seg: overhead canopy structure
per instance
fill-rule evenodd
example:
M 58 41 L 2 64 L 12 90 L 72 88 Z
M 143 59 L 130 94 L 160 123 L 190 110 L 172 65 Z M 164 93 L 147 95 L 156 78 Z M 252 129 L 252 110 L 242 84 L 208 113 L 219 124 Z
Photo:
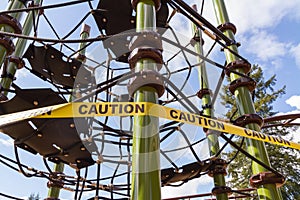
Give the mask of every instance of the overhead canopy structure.
M 125 35 L 119 33 L 128 32 L 134 32 L 136 25 L 136 19 L 135 12 L 132 7 L 131 0 L 100 0 L 96 10 L 93 13 L 96 23 L 100 32 L 104 33 L 108 36 L 114 35 L 114 40 L 112 41 L 108 39 L 103 42 L 105 48 L 109 49 L 116 55 L 118 61 L 128 63 L 127 58 L 130 52 L 129 44 L 132 38 Z M 167 2 L 163 0 L 160 8 L 156 14 L 156 26 L 159 28 L 167 28 L 167 20 L 169 13 L 168 9 Z M 116 37 L 116 34 L 120 34 Z
M 94 11 L 93 15 L 97 24 L 98 28 L 102 33 L 104 30 L 106 35 L 114 35 L 126 31 L 134 29 L 136 24 L 136 19 L 135 12 L 132 7 L 131 0 L 100 0 L 96 10 Z M 161 6 L 157 13 L 156 26 L 162 28 L 166 28 L 167 24 L 168 12 L 168 7 L 166 1 L 162 0 L 161 2 Z

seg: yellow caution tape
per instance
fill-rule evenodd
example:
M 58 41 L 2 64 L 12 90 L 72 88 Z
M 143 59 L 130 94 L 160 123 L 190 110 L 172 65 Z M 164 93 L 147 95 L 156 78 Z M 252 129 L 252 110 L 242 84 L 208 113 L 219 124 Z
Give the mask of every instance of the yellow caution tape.
M 279 136 L 268 135 L 260 132 L 237 126 L 214 119 L 209 118 L 196 114 L 194 114 L 148 102 L 143 102 L 135 103 L 131 102 L 101 103 L 95 103 L 78 102 L 74 103 L 69 103 L 45 107 L 11 114 L 0 116 L 0 127 L 23 120 L 33 118 L 72 118 L 85 117 L 108 116 L 143 116 L 147 115 L 185 123 L 202 127 L 217 131 L 236 135 L 270 143 L 300 150 L 300 144 L 290 141 L 284 139 Z
M 55 111 L 64 106 L 69 107 L 70 105 L 69 103 L 66 103 L 62 104 L 50 106 L 34 109 L 19 112 L 3 115 L 0 116 L 0 127 L 14 123 L 20 121 L 27 119 L 33 118 L 38 116 L 47 115 L 51 118 L 56 118 L 52 116 L 52 111 Z M 69 115 L 72 115 L 70 112 Z M 53 114 L 55 114 L 54 112 Z

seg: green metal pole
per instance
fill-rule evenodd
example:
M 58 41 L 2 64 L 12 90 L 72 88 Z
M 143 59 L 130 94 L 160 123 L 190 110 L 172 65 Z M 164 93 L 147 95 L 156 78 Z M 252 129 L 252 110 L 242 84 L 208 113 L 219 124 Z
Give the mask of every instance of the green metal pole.
M 249 89 L 246 87 L 238 87 L 234 92 L 239 110 L 240 115 L 256 113 Z M 268 156 L 264 143 L 260 141 L 250 139 L 246 139 L 247 149 L 248 152 L 263 162 L 270 167 L 270 162 Z M 277 189 L 275 184 L 264 184 L 259 186 L 257 190 L 259 199 L 266 200 L 280 200 L 282 199 L 280 191 Z M 223 0 L 213 0 L 214 7 L 217 19 L 219 24 L 224 24 L 229 21 L 229 19 L 225 5 Z M 265 168 L 253 161 L 252 164 L 252 173 L 256 174 L 267 171 Z M 225 53 L 228 64 L 229 63 L 237 60 L 237 57 L 225 49 Z M 260 127 L 254 123 L 250 123 L 247 127 L 256 131 L 260 131 Z M 224 33 L 226 36 L 234 40 L 234 33 L 230 30 L 226 30 Z M 230 73 L 231 82 L 241 77 L 233 73 Z M 229 47 L 233 52 L 238 52 L 236 44 Z M 243 69 L 237 69 L 236 71 L 241 72 L 239 73 L 244 73 Z
M 199 57 L 197 57 L 197 60 L 200 64 L 198 68 L 199 85 L 203 94 L 201 98 L 202 99 L 203 113 L 206 116 L 210 117 L 214 117 L 213 109 L 211 106 L 212 103 L 210 94 L 209 93 L 209 86 L 207 74 L 206 69 L 206 65 L 204 61 Z M 192 25 L 192 32 L 194 36 L 196 39 L 194 47 L 197 54 L 201 55 L 205 54 L 203 52 L 203 44 L 202 33 L 193 22 Z M 213 134 L 209 134 L 207 137 L 208 139 L 208 143 L 210 152 L 210 156 L 212 156 L 216 155 L 220 148 L 219 147 L 219 143 L 217 135 Z M 214 182 L 215 187 L 222 186 L 226 186 L 226 184 L 224 174 L 213 174 Z M 216 196 L 217 200 L 228 200 L 228 196 L 226 192 L 221 194 L 217 194 Z M 193 5 L 193 7 L 197 12 L 197 8 L 196 5 Z
M 48 191 L 48 198 L 45 199 L 47 200 L 57 200 L 59 199 L 60 189 L 59 187 L 50 187 Z M 64 164 L 62 163 L 57 163 L 59 164 L 55 164 L 54 167 L 53 172 L 58 173 L 63 173 L 64 169 Z
M 51 200 L 55 199 L 59 199 L 60 191 L 61 189 L 58 187 L 50 187 L 48 191 L 48 199 L 52 199 Z M 86 42 L 81 42 L 78 48 L 82 50 L 78 53 L 77 60 L 83 63 L 85 62 L 85 53 L 86 49 L 84 48 L 86 44 Z M 86 39 L 89 37 L 90 33 L 90 26 L 83 24 L 81 33 L 80 35 L 81 39 Z M 54 172 L 63 173 L 64 169 L 64 163 L 59 163 L 54 165 Z M 69 101 L 72 101 L 73 98 L 71 94 Z
M 28 14 L 26 18 L 23 26 L 23 30 L 22 34 L 27 35 L 29 35 L 32 30 L 33 24 L 33 15 L 37 15 L 38 11 L 33 11 Z M 24 52 L 26 45 L 27 41 L 25 39 L 21 39 L 21 38 L 17 40 L 16 44 L 16 48 L 14 52 L 14 56 L 18 57 L 22 57 L 22 55 Z M 18 67 L 16 63 L 10 61 L 7 67 L 7 73 L 11 74 L 13 76 L 15 75 L 17 68 Z M 11 85 L 12 81 L 11 78 L 2 78 L 0 82 L 3 88 L 9 89 Z M 37 0 L 34 2 L 36 5 L 40 3 L 41 0 Z M 4 92 L 5 95 L 7 95 L 7 92 Z M 34 14 L 32 13 L 35 12 Z
M 7 10 L 11 10 L 23 8 L 24 6 L 24 5 L 21 1 L 17 0 L 12 0 L 8 5 Z M 0 45 L 0 66 L 2 65 L 5 59 L 9 52 L 7 50 L 4 46 Z M 6 24 L 0 24 L 0 30 L 3 31 L 13 33 L 17 30 L 12 29 L 14 28 Z M 17 13 L 13 13 L 9 15 L 13 17 L 18 21 L 20 21 L 21 17 L 23 13 L 19 12 Z
M 85 63 L 86 60 L 85 59 L 86 48 L 84 48 L 87 43 L 85 42 L 81 42 L 83 43 L 80 43 L 79 49 L 81 49 L 81 50 L 78 54 L 77 58 L 76 59 L 83 63 Z M 85 39 L 89 38 L 90 34 L 90 31 L 91 27 L 89 25 L 85 24 L 83 24 L 81 33 L 80 35 L 81 39 Z
M 10 4 L 8 6 L 8 10 L 12 10 L 17 9 L 24 8 L 24 3 L 22 1 L 18 0 L 12 0 Z M 23 13 L 21 12 L 17 12 L 15 13 L 11 13 L 10 15 L 15 18 L 19 20 L 20 20 Z
M 158 132 L 159 122 L 158 118 L 149 116 L 135 116 L 134 119 L 133 142 L 133 146 L 132 150 L 133 154 L 132 161 L 132 172 L 131 195 L 131 199 L 136 200 L 157 200 L 161 199 L 160 166 L 160 141 Z M 156 23 L 156 13 L 154 3 L 152 0 L 141 0 L 137 2 L 136 15 L 137 23 L 136 27 L 137 31 L 155 31 Z M 134 95 L 134 102 L 149 102 L 158 103 L 158 96 L 157 92 L 153 87 L 143 86 L 136 91 Z M 142 70 L 151 70 L 158 71 L 157 66 L 154 60 L 142 58 L 136 64 L 134 69 L 136 73 Z

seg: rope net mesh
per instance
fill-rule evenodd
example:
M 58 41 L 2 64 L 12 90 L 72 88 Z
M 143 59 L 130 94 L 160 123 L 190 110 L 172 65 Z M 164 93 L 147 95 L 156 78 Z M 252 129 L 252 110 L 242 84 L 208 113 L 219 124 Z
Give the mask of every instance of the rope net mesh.
M 1 31 L 0 35 L 27 41 L 27 49 L 21 56 L 25 62 L 25 68 L 21 71 L 28 74 L 25 78 L 21 76 L 13 81 L 13 89 L 4 88 L 0 90 L 10 92 L 9 97 L 21 108 L 7 109 L 0 114 L 5 114 L 42 106 L 42 104 L 25 106 L 24 102 L 46 101 L 47 98 L 38 99 L 41 90 L 26 96 L 21 82 L 32 80 L 36 84 L 39 80 L 43 86 L 51 88 L 57 101 L 44 104 L 72 101 L 77 102 L 129 102 L 134 100 L 128 91 L 131 79 L 137 75 L 129 68 L 128 59 L 131 41 L 144 35 L 135 31 L 135 13 L 128 1 L 119 12 L 119 15 L 115 15 L 117 9 L 112 0 L 96 2 L 88 1 L 73 1 L 57 4 L 47 1 L 35 6 L 28 6 L 32 2 L 28 1 L 23 9 L 0 12 L 0 16 L 6 14 L 33 13 L 32 21 L 33 31 L 29 35 L 17 34 Z M 76 200 L 88 195 L 92 198 L 97 197 L 101 199 L 130 199 L 132 168 L 132 142 L 134 121 L 132 117 L 105 116 L 101 117 L 68 119 L 64 120 L 58 119 L 28 120 L 15 123 L 13 126 L 1 127 L 1 131 L 14 139 L 15 158 L 10 158 L 1 153 L 0 158 L 1 165 L 16 171 L 20 171 L 27 177 L 36 177 L 50 181 L 47 185 L 58 187 L 72 193 Z M 228 48 L 228 40 L 206 24 L 199 27 L 203 32 L 206 54 L 196 53 L 194 45 L 201 42 L 192 35 L 183 35 L 176 31 L 177 23 L 184 19 L 184 23 L 191 24 L 189 14 L 173 1 L 162 1 L 162 9 L 157 15 L 157 32 L 161 35 L 163 64 L 161 64 L 160 77 L 164 84 L 165 91 L 159 99 L 159 104 L 189 112 L 202 115 L 205 108 L 213 108 L 216 113 L 223 113 L 222 107 L 218 103 L 219 88 L 224 78 L 225 63 L 223 58 L 211 56 L 212 52 L 218 52 L 220 48 Z M 210 154 L 206 134 L 202 128 L 165 119 L 159 119 L 160 151 L 161 187 L 179 187 L 191 180 L 207 175 L 214 164 L 215 157 L 222 157 L 222 152 L 226 150 L 234 138 L 225 136 L 221 133 L 217 133 L 221 146 L 219 152 L 214 155 Z M 38 169 L 25 163 L 19 153 L 19 148 L 32 153 L 39 153 L 44 163 L 44 167 Z M 196 94 L 205 85 L 212 85 L 209 95 L 213 99 L 213 105 L 202 106 L 202 101 Z M 232 190 L 234 198 L 253 197 L 252 189 L 242 190 Z M 78 38 L 81 33 L 80 27 L 84 23 L 93 25 L 89 38 Z M 64 173 L 56 173 L 50 168 L 53 163 L 67 163 L 68 170 Z M 205 64 L 207 68 L 209 81 L 205 84 L 202 76 L 199 81 L 198 69 Z M 48 135 L 52 135 L 51 144 L 47 145 L 36 138 Z M 68 134 L 66 146 L 55 127 Z M 147 45 L 156 48 L 152 37 L 146 34 Z M 62 20 L 58 17 L 65 12 L 73 15 Z M 13 103 L 2 102 L 1 108 L 11 107 Z M 13 199 L 20 199 L 1 192 L 0 195 Z M 202 195 L 213 198 L 210 192 Z M 46 124 L 59 124 L 49 128 Z M 181 198 L 196 198 L 196 196 L 187 196 Z M 247 61 L 242 56 L 236 55 L 242 60 Z M 2 69 L 7 68 L 7 63 L 4 63 Z M 98 112 L 95 110 L 86 110 L 86 112 Z M 236 144 L 237 148 L 241 148 L 242 144 Z M 13 95 L 19 95 L 17 101 Z M 105 112 L 105 106 L 99 110 Z M 241 76 L 249 76 L 234 72 Z M 116 107 L 115 109 L 131 109 Z M 28 131 L 24 130 L 24 126 L 28 127 Z M 35 147 L 45 145 L 40 149 Z

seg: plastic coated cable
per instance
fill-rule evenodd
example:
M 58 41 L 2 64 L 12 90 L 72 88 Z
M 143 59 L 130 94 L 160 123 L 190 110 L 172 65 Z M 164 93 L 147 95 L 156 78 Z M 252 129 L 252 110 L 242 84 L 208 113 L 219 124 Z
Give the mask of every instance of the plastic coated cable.
M 102 35 L 98 37 L 93 38 L 81 39 L 60 40 L 45 38 L 39 38 L 27 36 L 20 34 L 11 33 L 0 31 L 0 34 L 11 37 L 14 37 L 26 39 L 36 41 L 42 42 L 65 43 L 74 43 L 91 42 L 102 41 L 109 38 L 114 36 L 104 36 Z M 167 38 L 163 37 L 162 36 L 162 40 L 168 42 L 168 43 L 173 45 L 176 47 L 181 48 L 185 51 L 193 55 L 198 56 L 205 61 L 219 68 L 224 69 L 226 68 L 222 65 L 217 63 L 187 48 L 177 44 L 177 43 Z M 250 78 L 249 76 L 238 72 L 233 70 L 227 69 L 230 72 L 238 75 L 243 77 Z M 140 34 L 138 33 L 133 34 L 131 33 L 125 33 L 123 34 L 116 34 L 119 35 L 123 35 L 132 36 Z
M 227 70 L 232 73 L 236 74 L 243 77 L 250 78 L 249 76 L 242 73 L 240 73 L 234 70 L 228 69 L 227 69 L 222 65 L 209 59 L 206 57 L 191 50 L 185 47 L 179 45 L 175 42 L 167 38 L 163 37 L 162 36 L 162 40 L 168 42 L 170 44 L 174 45 L 176 47 L 181 48 L 185 51 L 191 54 L 192 55 L 200 57 L 200 58 L 209 63 L 212 65 L 213 65 L 221 69 Z
M 14 143 L 14 150 L 17 163 L 18 166 L 20 171 L 24 176 L 29 178 L 37 175 L 35 174 L 37 173 L 32 174 L 26 173 L 24 170 L 19 158 L 17 147 L 16 143 L 15 145 Z
M 214 156 L 217 157 L 219 156 L 229 143 L 227 141 L 218 151 Z M 229 139 L 232 140 L 232 138 L 236 135 L 231 135 Z
M 99 167 L 101 167 L 101 163 L 97 163 L 97 172 L 96 187 L 96 192 L 95 196 L 98 197 L 99 196 L 99 192 L 100 178 L 100 172 L 101 168 Z
M 204 10 L 204 6 L 205 0 L 202 0 L 200 12 L 200 15 L 202 15 Z
M 65 3 L 54 4 L 52 5 L 42 6 L 32 7 L 17 9 L 9 10 L 5 11 L 1 11 L 0 14 L 0 15 L 3 14 L 8 14 L 21 12 L 25 12 L 39 10 L 43 9 L 41 10 L 56 8 L 68 6 L 78 4 L 84 3 L 88 1 L 91 1 L 89 0 L 76 0 L 78 1 L 73 1 Z
M 75 192 L 74 196 L 74 200 L 78 200 L 77 196 L 78 196 L 79 189 L 80 179 L 80 170 L 76 170 L 77 179 L 76 184 Z
M 190 149 L 196 160 L 200 163 L 202 162 L 196 153 L 188 138 L 185 133 L 180 127 L 178 131 L 179 131 L 182 135 L 188 145 L 187 145 Z
M 228 46 L 236 43 L 237 42 L 233 41 L 226 36 L 218 29 L 208 22 L 200 15 L 193 9 L 191 8 L 181 0 L 168 0 L 169 4 L 174 6 L 186 17 L 195 24 L 210 37 L 218 43 L 225 49 L 227 50 L 234 55 L 241 59 L 246 61 L 247 60 L 236 52 L 231 50 Z M 195 20 L 195 18 L 203 20 L 207 22 L 206 26 L 214 32 L 215 34 L 226 42 L 226 44 L 224 44 L 216 37 L 207 31 L 203 26 L 199 24 L 199 21 Z M 185 4 L 185 8 L 188 8 L 188 13 L 181 8 L 180 6 L 173 2 L 175 1 L 180 4 Z M 193 17 L 191 16 L 192 14 L 193 16 Z
M 0 158 L 0 162 L 10 168 L 16 171 L 19 171 L 19 169 L 9 164 L 1 159 Z M 1 154 L 1 156 L 2 156 L 2 155 Z
M 9 195 L 1 193 L 0 192 L 0 196 L 2 196 L 10 199 L 17 200 L 26 200 L 24 199 L 23 199 Z
M 267 165 L 253 156 L 243 149 L 236 144 L 232 141 L 225 135 L 222 132 L 221 137 L 235 148 L 237 149 L 246 156 L 266 169 L 272 172 L 277 175 L 281 176 L 281 174 L 271 167 Z
M 183 1 L 181 0 L 167 0 L 168 3 L 174 5 L 178 5 L 177 9 L 178 8 L 181 11 L 185 10 L 194 18 L 200 21 L 204 25 L 212 31 L 220 38 L 224 40 L 227 44 L 231 44 L 236 42 L 233 41 L 225 35 L 218 29 L 208 21 L 200 15 L 196 11 Z
M 237 151 L 233 157 L 226 163 L 229 164 L 235 159 L 236 159 L 236 158 L 240 151 L 238 148 Z M 241 142 L 239 146 L 241 149 L 244 143 L 245 139 L 244 137 L 243 137 Z
M 88 173 L 88 167 L 86 167 L 85 170 L 84 178 L 83 179 L 81 188 L 78 199 L 80 200 L 81 199 L 83 194 L 86 181 L 86 180 Z
M 180 102 L 181 104 L 186 106 L 187 107 L 192 111 L 193 108 L 189 108 L 190 107 L 189 102 L 186 102 L 185 100 L 190 98 L 186 98 L 182 97 L 181 101 Z M 71 40 L 62 41 L 62 39 L 57 40 L 55 41 L 59 41 L 62 43 L 66 42 L 66 43 L 70 42 L 71 43 L 75 43 L 76 40 Z M 117 168 L 116 167 L 114 175 L 110 177 L 112 180 L 119 175 L 115 172 L 117 172 Z M 127 147 L 128 151 L 130 148 L 130 139 L 127 139 L 127 143 L 123 143 L 128 146 Z M 128 168 L 128 172 L 127 172 L 123 174 L 127 174 L 128 178 L 128 183 L 130 182 L 129 179 L 130 175 L 129 172 L 130 168 Z M 91 40 L 90 43 L 91 44 L 96 41 L 100 41 L 99 38 L 95 38 L 98 40 Z M 113 83 L 113 81 L 109 80 L 109 77 L 107 77 L 107 84 L 109 83 Z M 112 84 L 111 87 L 107 87 L 106 90 L 109 91 L 113 86 Z M 108 91 L 106 100 L 108 101 L 110 97 L 109 95 L 108 97 Z M 173 90 L 169 89 L 169 91 L 177 90 L 181 90 L 178 88 L 175 90 L 173 87 Z M 119 140 L 119 143 L 114 143 L 117 144 L 118 144 L 120 148 L 121 143 Z M 173 92 L 173 96 L 177 96 L 176 93 Z M 188 147 L 187 148 L 190 146 L 192 146 L 194 145 L 189 143 Z M 91 3 L 89 0 L 88 2 L 91 8 Z M 83 40 L 77 40 L 79 42 L 83 42 Z M 192 67 L 190 66 L 185 70 L 191 70 L 188 68 Z M 182 96 L 186 96 L 184 94 L 184 93 L 181 93 Z M 128 154 L 128 158 L 130 159 L 130 154 Z M 197 113 L 198 111 L 194 109 L 194 113 L 195 111 Z M 101 178 L 97 177 L 97 181 Z M 97 191 L 99 188 L 99 184 L 97 187 Z M 185 52 L 185 49 L 183 49 L 182 52 Z M 96 94 L 98 95 L 100 91 L 99 89 L 99 92 Z M 202 5 L 204 2 L 205 1 L 202 1 Z M 104 137 L 103 139 L 102 143 L 104 141 Z M 113 75 L 109 76 L 112 77 L 113 77 Z M 119 130 L 115 130 L 113 131 L 117 131 Z M 181 46 L 180 44 L 177 45 Z M 120 165 L 119 162 L 118 165 Z M 183 184 L 182 182 L 181 186 Z M 188 61 L 187 58 L 186 60 Z M 119 79 L 114 79 L 117 80 Z M 123 79 L 126 80 L 128 79 Z M 121 155 L 122 157 L 122 152 Z M 84 48 L 86 48 L 85 46 Z M 216 44 L 216 41 L 215 42 Z
M 77 39 L 61 40 L 57 39 L 43 38 L 33 37 L 20 34 L 11 33 L 2 31 L 0 31 L 0 35 L 4 35 L 4 36 L 20 38 L 29 40 L 43 43 L 47 42 L 52 43 L 74 43 L 91 42 L 97 42 L 102 41 L 109 38 L 109 36 L 100 35 L 100 36 L 92 38 L 82 39 Z

